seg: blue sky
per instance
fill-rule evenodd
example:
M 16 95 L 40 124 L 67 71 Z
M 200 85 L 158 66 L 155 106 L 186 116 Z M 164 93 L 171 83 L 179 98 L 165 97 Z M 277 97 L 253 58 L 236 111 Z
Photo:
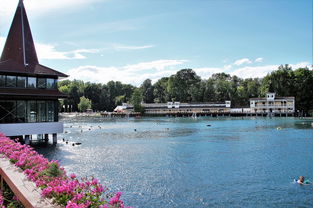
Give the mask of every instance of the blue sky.
M 224 72 L 241 77 L 262 77 L 274 70 L 281 64 L 290 64 L 295 68 L 312 65 L 312 0 L 87 0 L 25 0 L 25 5 L 36 44 L 37 52 L 41 63 L 70 75 L 70 79 L 81 79 L 87 81 L 106 83 L 111 80 L 138 85 L 148 78 L 154 81 L 164 76 L 168 76 L 183 68 L 192 68 L 203 78 L 209 78 L 213 73 Z M 8 32 L 18 1 L 14 0 L 0 0 L 0 50 L 2 50 L 5 38 Z

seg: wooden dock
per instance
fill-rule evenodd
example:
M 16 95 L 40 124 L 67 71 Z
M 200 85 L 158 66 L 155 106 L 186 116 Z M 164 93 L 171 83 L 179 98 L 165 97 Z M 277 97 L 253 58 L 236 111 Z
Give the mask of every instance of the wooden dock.
M 134 117 L 138 117 L 142 116 L 142 114 L 138 112 L 128 112 L 130 113 L 126 112 L 101 112 L 101 114 L 100 112 L 101 116 L 111 118 L 119 118 L 124 117 L 122 118 Z
M 173 112 L 169 111 L 157 111 L 153 112 L 149 111 L 151 112 L 145 112 L 144 114 L 132 112 L 133 113 L 118 112 L 120 113 L 114 112 L 109 112 L 101 113 L 102 116 L 110 118 L 116 118 L 121 117 L 119 118 L 136 117 L 147 116 L 156 117 L 160 116 L 160 117 L 164 116 L 169 117 L 293 117 L 295 113 L 290 113 L 286 112 L 282 113 L 261 113 L 239 112 L 212 112 L 190 111 L 177 111 Z

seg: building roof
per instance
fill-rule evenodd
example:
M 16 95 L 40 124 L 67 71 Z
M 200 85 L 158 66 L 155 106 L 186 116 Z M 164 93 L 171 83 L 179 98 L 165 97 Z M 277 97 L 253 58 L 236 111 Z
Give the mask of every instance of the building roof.
M 295 97 L 294 97 L 288 96 L 290 97 L 275 97 L 274 101 L 275 100 L 290 99 L 295 99 Z M 262 100 L 267 101 L 267 98 L 263 98 L 265 97 L 261 98 L 251 98 L 248 100 Z
M 13 20 L 0 60 L 0 72 L 11 73 L 20 73 L 38 75 L 46 75 L 62 77 L 67 77 L 67 75 L 65 74 L 39 64 L 39 63 L 31 31 L 24 5 L 22 0 L 20 0 L 15 13 Z

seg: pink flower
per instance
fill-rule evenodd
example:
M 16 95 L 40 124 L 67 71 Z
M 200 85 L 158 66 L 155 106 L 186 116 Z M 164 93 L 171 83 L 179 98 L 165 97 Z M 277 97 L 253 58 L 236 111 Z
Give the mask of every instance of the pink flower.
M 86 208 L 82 205 L 79 205 L 73 202 L 69 201 L 66 206 L 66 208 Z
M 93 179 L 91 184 L 93 185 L 97 185 L 98 184 L 98 180 L 94 178 Z
M 79 193 L 80 194 L 76 194 L 74 198 L 77 202 L 78 201 L 82 199 L 83 198 L 83 194 Z
M 73 173 L 70 175 L 71 179 L 75 179 L 76 177 L 77 176 Z
M 74 173 L 67 177 L 64 167 L 61 167 L 58 161 L 50 161 L 35 151 L 28 145 L 23 145 L 7 138 L 0 132 L 0 157 L 9 159 L 18 167 L 22 168 L 27 178 L 35 183 L 37 187 L 42 188 L 42 196 L 52 198 L 57 203 L 68 208 L 85 208 L 89 207 L 112 208 L 124 208 L 124 203 L 120 200 L 121 192 L 117 192 L 111 199 L 107 198 L 109 194 L 105 193 L 108 189 L 99 184 L 99 180 L 92 178 L 88 179 L 86 176 L 79 181 Z M 52 166 L 59 169 L 59 175 L 55 176 L 51 176 L 50 171 Z M 3 204 L 3 197 L 0 191 L 0 208 Z M 106 196 L 106 198 L 100 197 L 102 196 Z
M 44 189 L 43 188 L 42 194 L 43 196 L 47 196 L 51 194 L 50 193 L 53 191 L 52 187 L 48 187 Z
M 2 206 L 4 201 L 4 198 L 1 191 L 0 192 L 0 206 Z
M 123 208 L 124 206 L 123 201 L 120 201 L 120 197 L 122 193 L 121 192 L 117 192 L 114 197 L 111 198 L 109 204 L 110 202 L 110 206 L 111 205 L 117 206 L 116 205 L 119 207 Z

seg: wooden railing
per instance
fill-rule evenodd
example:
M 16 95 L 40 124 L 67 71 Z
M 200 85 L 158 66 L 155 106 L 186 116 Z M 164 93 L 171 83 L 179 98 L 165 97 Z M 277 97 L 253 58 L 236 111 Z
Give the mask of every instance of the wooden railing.
M 26 208 L 60 208 L 60 206 L 55 205 L 51 203 L 51 201 L 41 196 L 41 190 L 37 188 L 35 184 L 27 179 L 25 175 L 23 174 L 22 170 L 10 163 L 8 159 L 4 158 L 0 158 L 0 168 L 1 184 L 0 186 L 2 191 L 4 187 L 4 180 L 10 188 L 14 194 L 19 200 Z

